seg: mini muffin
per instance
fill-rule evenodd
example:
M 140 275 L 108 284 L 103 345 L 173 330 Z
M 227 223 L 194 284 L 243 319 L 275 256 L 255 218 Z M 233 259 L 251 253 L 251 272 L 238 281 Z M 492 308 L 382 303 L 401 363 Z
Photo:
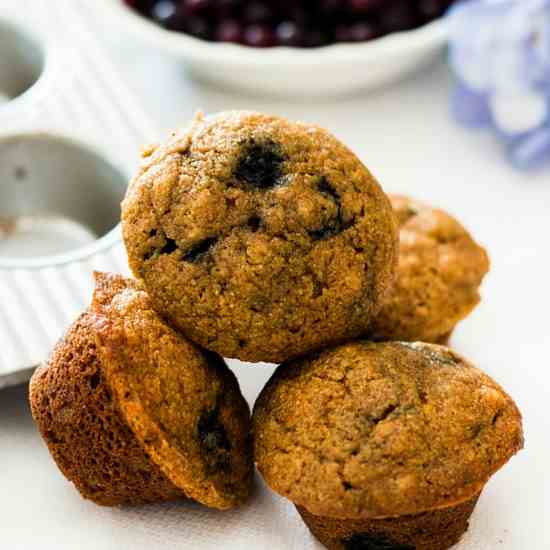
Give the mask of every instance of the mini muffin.
M 240 392 L 237 380 L 219 356 L 201 349 L 186 340 L 167 325 L 152 309 L 149 297 L 137 282 L 116 275 L 96 274 L 96 290 L 91 308 L 77 320 L 54 350 L 47 367 L 38 369 L 31 380 L 30 399 L 33 416 L 54 459 L 65 476 L 72 481 L 83 496 L 101 505 L 133 504 L 187 497 L 214 508 L 231 508 L 245 501 L 250 492 L 253 466 L 249 408 Z
M 468 315 L 480 301 L 479 288 L 485 275 L 489 269 L 489 260 L 485 250 L 476 243 L 462 225 L 447 213 L 404 196 L 390 196 L 400 227 L 400 249 L 396 284 L 370 329 L 372 339 L 383 341 L 420 341 L 438 343 L 446 343 L 456 324 Z
M 310 357 L 283 364 L 276 371 L 262 392 L 254 408 L 253 421 L 256 463 L 267 483 L 273 490 L 291 500 L 314 535 L 329 549 L 445 550 L 457 542 L 465 531 L 479 494 L 489 479 L 523 444 L 521 416 L 512 399 L 489 377 L 446 348 L 434 344 L 412 343 L 376 343 L 359 341 L 341 346 Z
M 376 180 L 352 152 L 322 128 L 273 116 L 247 112 L 228 112 L 205 118 L 199 115 L 189 127 L 175 132 L 165 145 L 147 150 L 145 164 L 130 186 L 122 208 L 123 235 L 133 273 L 143 281 L 158 311 L 190 339 L 225 356 L 250 361 L 278 362 L 362 334 L 378 311 L 393 281 L 397 254 L 397 229 L 391 206 Z

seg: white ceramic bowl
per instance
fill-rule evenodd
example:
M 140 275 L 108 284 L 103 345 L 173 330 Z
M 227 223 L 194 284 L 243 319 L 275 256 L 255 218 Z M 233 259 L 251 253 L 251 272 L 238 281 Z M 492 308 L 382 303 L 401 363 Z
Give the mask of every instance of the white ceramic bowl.
M 376 88 L 395 81 L 432 61 L 437 55 L 446 41 L 447 33 L 445 21 L 438 20 L 414 30 L 390 34 L 371 42 L 338 44 L 316 49 L 305 49 L 282 47 L 260 49 L 225 43 L 207 42 L 182 33 L 167 31 L 125 6 L 122 0 L 97 0 L 94 5 L 101 9 L 103 16 L 117 22 L 121 32 L 129 31 L 139 37 L 144 43 L 184 60 L 192 74 L 202 80 L 249 92 L 282 96 L 292 96 L 302 98 L 342 94 Z

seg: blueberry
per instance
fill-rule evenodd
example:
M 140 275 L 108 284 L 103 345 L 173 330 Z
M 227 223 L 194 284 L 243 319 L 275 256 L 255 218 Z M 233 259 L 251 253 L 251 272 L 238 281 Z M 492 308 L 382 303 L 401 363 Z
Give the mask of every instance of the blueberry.
M 166 237 L 166 244 L 159 250 L 160 254 L 170 254 L 177 250 L 178 249 L 176 241 L 170 238 Z
M 237 165 L 235 172 L 235 178 L 240 181 L 247 183 L 255 188 L 264 190 L 269 189 L 279 184 L 282 174 L 282 167 L 284 159 L 279 149 L 275 143 L 271 141 L 261 143 L 257 143 L 252 141 L 244 146 L 243 151 Z
M 171 19 L 177 12 L 177 8 L 175 3 L 171 0 L 163 0 L 154 5 L 151 12 L 152 17 L 157 21 L 162 24 L 167 21 Z
M 371 40 L 377 37 L 381 34 L 377 27 L 373 24 L 366 21 L 351 24 L 348 31 L 349 33 L 349 40 L 355 42 L 361 42 Z
M 350 6 L 352 12 L 371 12 L 377 9 L 382 7 L 386 8 L 387 4 L 386 0 L 349 0 Z
M 220 420 L 219 415 L 219 408 L 204 412 L 199 419 L 197 425 L 197 438 L 205 456 L 207 464 L 212 471 L 224 470 L 228 468 L 230 459 L 229 452 L 232 446 L 224 426 Z
M 182 0 L 181 3 L 184 8 L 190 13 L 194 13 L 205 10 L 207 8 L 212 4 L 212 0 Z
M 340 24 L 335 27 L 334 33 L 334 37 L 336 42 L 347 42 L 351 41 L 351 36 L 350 29 L 349 25 L 344 24 Z
M 318 28 L 312 28 L 307 30 L 304 36 L 303 43 L 303 47 L 313 48 L 320 47 L 329 44 L 329 37 L 322 29 Z
M 177 242 L 171 238 L 165 237 L 166 242 L 164 246 L 160 248 L 153 248 L 148 251 L 144 256 L 144 261 L 147 261 L 154 257 L 156 257 L 159 255 L 169 255 L 178 250 Z M 155 236 L 156 232 L 154 234 L 150 233 L 151 237 Z
M 418 4 L 418 8 L 420 13 L 427 21 L 435 19 L 441 16 L 444 12 L 447 6 L 445 2 L 441 0 L 420 0 Z
M 273 19 L 274 15 L 274 11 L 272 7 L 269 2 L 254 1 L 252 2 L 246 2 L 244 10 L 244 18 L 247 23 L 266 23 Z
M 379 536 L 367 533 L 361 533 L 359 534 L 355 534 L 350 537 L 343 540 L 342 542 L 344 546 L 345 550 L 415 550 L 415 547 L 407 544 L 402 544 L 394 542 L 382 536 Z
M 276 39 L 274 31 L 269 26 L 265 25 L 254 24 L 246 27 L 244 34 L 244 41 L 248 46 L 264 48 L 274 46 L 276 43 Z
M 221 449 L 229 450 L 231 446 L 224 427 L 219 418 L 219 411 L 216 409 L 205 412 L 200 418 L 197 425 L 198 436 L 202 445 L 209 451 L 215 451 Z
M 168 29 L 183 32 L 202 39 L 245 44 L 252 47 L 271 47 L 277 45 L 296 47 L 319 47 L 335 42 L 362 42 L 371 40 L 385 34 L 415 28 L 442 15 L 454 0 L 328 0 L 308 1 L 283 0 L 276 2 L 265 0 L 252 0 L 248 2 L 241 0 L 123 0 L 129 8 L 133 9 Z
M 231 19 L 227 19 L 222 21 L 218 26 L 215 33 L 215 37 L 217 41 L 224 42 L 241 43 L 243 40 L 243 28 L 241 24 L 236 20 Z
M 342 9 L 346 6 L 346 0 L 320 0 L 319 3 L 320 12 L 328 14 L 332 14 Z
M 254 215 L 249 218 L 247 225 L 251 232 L 257 232 L 260 228 L 262 224 L 262 221 L 260 217 L 256 215 Z
M 420 19 L 414 5 L 413 5 L 407 0 L 400 0 L 381 12 L 380 17 L 381 25 L 386 32 L 395 32 L 413 29 L 420 24 Z
M 215 245 L 217 242 L 217 238 L 207 238 L 193 245 L 189 250 L 185 252 L 182 259 L 187 262 L 194 263 L 198 261 L 207 255 Z
M 322 177 L 318 184 L 318 189 L 320 193 L 328 197 L 333 201 L 337 208 L 336 217 L 329 221 L 325 226 L 318 230 L 309 231 L 309 234 L 312 240 L 323 240 L 339 234 L 353 226 L 354 220 L 348 221 L 344 221 L 342 211 L 340 196 L 335 188 L 330 183 L 326 177 Z
M 340 196 L 336 189 L 332 186 L 327 178 L 323 176 L 320 180 L 317 186 L 319 192 L 330 197 L 334 202 L 340 205 Z
M 276 35 L 278 44 L 285 46 L 299 46 L 303 40 L 303 32 L 300 28 L 295 22 L 291 21 L 283 21 L 277 26 L 276 31 Z

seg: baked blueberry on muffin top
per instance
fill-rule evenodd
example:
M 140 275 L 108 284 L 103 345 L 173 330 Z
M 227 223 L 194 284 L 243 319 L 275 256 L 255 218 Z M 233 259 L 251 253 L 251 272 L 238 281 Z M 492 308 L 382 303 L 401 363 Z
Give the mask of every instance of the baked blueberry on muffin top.
M 53 457 L 66 477 L 74 483 L 83 496 L 103 505 L 152 502 L 186 496 L 210 507 L 225 509 L 239 505 L 247 499 L 251 489 L 253 466 L 248 405 L 241 394 L 237 380 L 220 357 L 189 342 L 166 324 L 152 308 L 150 299 L 139 283 L 121 276 L 97 273 L 93 305 L 78 319 L 55 349 L 46 367 L 37 370 L 31 381 L 30 399 L 33 416 Z
M 270 487 L 293 502 L 313 533 L 330 549 L 384 547 L 423 550 L 444 550 L 456 542 L 467 528 L 467 522 L 481 491 L 491 476 L 523 446 L 521 416 L 512 399 L 489 377 L 447 348 L 431 344 L 411 343 L 376 343 L 357 341 L 281 365 L 263 390 L 254 407 L 253 424 L 255 459 L 259 470 Z
M 123 204 L 123 233 L 133 273 L 143 281 L 158 311 L 192 340 L 223 355 L 251 361 L 277 362 L 363 333 L 378 310 L 393 281 L 397 250 L 397 230 L 389 202 L 374 178 L 353 153 L 323 129 L 307 124 L 290 122 L 283 118 L 250 112 L 229 112 L 206 118 L 198 116 L 190 127 L 177 131 L 165 145 L 149 150 L 143 167 L 130 186 Z

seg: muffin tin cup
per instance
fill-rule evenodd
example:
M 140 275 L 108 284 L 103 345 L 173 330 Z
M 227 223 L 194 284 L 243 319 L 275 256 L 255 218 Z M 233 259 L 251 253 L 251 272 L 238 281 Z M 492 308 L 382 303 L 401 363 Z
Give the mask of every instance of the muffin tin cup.
M 15 104 L 25 99 L 39 88 L 38 83 L 42 81 L 42 77 L 45 73 L 46 63 L 46 49 L 42 39 L 24 27 L 13 24 L 6 19 L 0 18 L 0 50 L 2 54 L 0 58 L 0 117 L 3 111 L 14 110 Z
M 24 134 L 0 139 L 0 269 L 35 268 L 64 264 L 89 256 L 117 242 L 119 234 L 120 204 L 125 191 L 127 177 L 111 163 L 88 146 L 69 139 L 49 134 Z
M 4 0 L 0 5 L 0 181 L 0 359 L 0 389 L 28 380 L 36 366 L 46 360 L 55 343 L 80 312 L 87 306 L 92 292 L 92 270 L 128 272 L 127 260 L 120 233 L 120 206 L 130 174 L 138 163 L 140 145 L 156 138 L 157 132 L 122 81 L 97 42 L 89 23 L 85 3 L 63 0 L 53 3 L 37 3 L 30 0 Z
M 479 492 L 469 499 L 449 507 L 435 509 L 417 514 L 386 518 L 358 519 L 349 520 L 315 516 L 299 505 L 295 507 L 313 535 L 330 550 L 346 550 L 356 548 L 391 548 L 397 550 L 445 550 L 454 546 L 468 529 L 468 523 L 480 495 Z

